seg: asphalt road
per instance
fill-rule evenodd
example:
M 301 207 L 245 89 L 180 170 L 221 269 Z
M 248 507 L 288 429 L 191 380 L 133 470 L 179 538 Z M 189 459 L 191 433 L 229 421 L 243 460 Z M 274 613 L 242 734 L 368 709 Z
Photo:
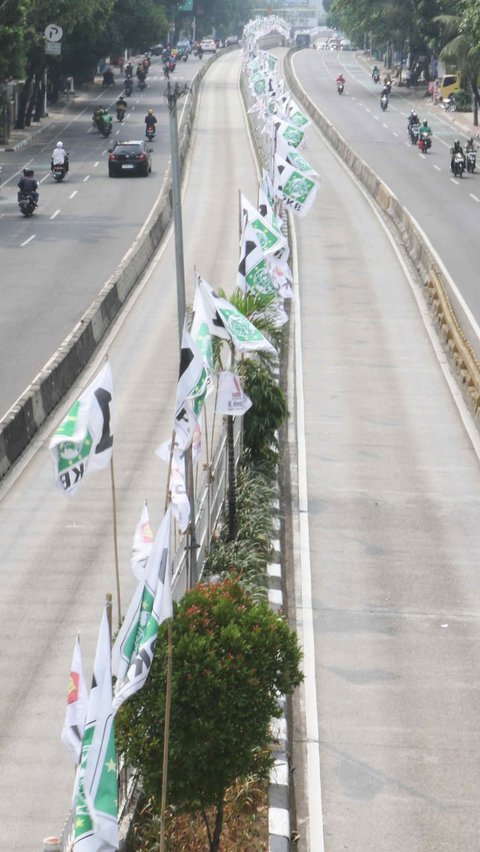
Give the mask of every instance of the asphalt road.
M 19 152 L 3 154 L 2 186 L 0 196 L 0 296 L 2 307 L 0 318 L 0 419 L 31 382 L 83 315 L 124 256 L 141 228 L 158 195 L 170 154 L 168 112 L 164 93 L 166 85 L 159 58 L 153 58 L 146 89 L 141 93 L 135 86 L 123 124 L 116 121 L 114 105 L 110 109 L 114 117 L 112 134 L 107 140 L 93 128 L 91 120 L 93 108 L 99 104 L 113 105 L 120 92 L 120 87 L 83 93 L 61 114 L 51 114 L 52 126 Z M 132 176 L 109 179 L 107 169 L 108 148 L 114 139 L 144 139 L 144 117 L 149 107 L 153 108 L 158 120 L 156 137 L 152 143 L 152 172 L 147 179 Z M 25 219 L 18 210 L 16 184 L 22 169 L 28 163 L 40 183 L 40 205 L 32 218 Z M 54 183 L 50 173 L 50 154 L 59 138 L 70 153 L 70 172 L 61 184 Z M 200 67 L 199 61 L 192 57 L 185 63 L 180 63 L 171 78 L 172 83 L 191 80 Z
M 87 680 L 90 676 L 105 592 L 115 593 L 110 478 L 108 469 L 90 478 L 72 499 L 66 499 L 55 487 L 47 448 L 49 438 L 70 403 L 66 403 L 45 425 L 15 471 L 7 476 L 0 486 L 0 617 L 2 698 L 0 704 L 0 808 L 2 828 L 1 847 L 9 852 L 30 852 L 41 847 L 43 837 L 60 831 L 69 809 L 73 784 L 73 765 L 59 738 L 64 716 L 67 683 L 75 635 L 79 630 Z M 123 612 L 135 587 L 129 564 L 132 535 L 146 498 L 154 529 L 161 519 L 165 497 L 166 467 L 153 453 L 171 434 L 178 369 L 178 336 L 176 316 L 175 259 L 171 238 L 166 247 L 155 256 L 150 270 L 99 353 L 99 363 L 107 349 L 113 372 L 115 412 L 115 445 L 114 454 Z M 238 89 L 240 51 L 219 58 L 207 73 L 200 102 L 183 205 L 187 300 L 191 302 L 195 267 L 217 288 L 234 289 L 238 259 L 238 187 L 254 201 L 257 181 Z M 132 201 L 123 188 L 148 187 L 149 181 L 110 181 L 97 178 L 106 192 L 119 192 L 123 212 Z M 72 389 L 72 399 L 78 395 L 81 384 Z M 53 187 L 60 192 L 69 186 Z
M 467 332 L 478 339 L 480 322 L 480 292 L 478 286 L 480 251 L 478 244 L 478 231 L 480 223 L 480 172 L 457 180 L 451 175 L 449 150 L 458 133 L 439 106 L 433 106 L 429 100 L 420 100 L 406 90 L 393 88 L 387 112 L 380 111 L 380 87 L 374 84 L 367 69 L 355 53 L 305 50 L 295 54 L 293 65 L 298 78 L 310 96 L 347 141 L 389 187 L 419 224 L 442 260 L 476 320 L 477 328 Z M 410 143 L 407 133 L 407 117 L 412 107 L 418 110 L 421 119 L 428 118 L 433 134 L 433 144 L 426 157 Z M 341 97 L 337 94 L 335 79 L 341 70 L 346 78 L 345 92 Z M 480 340 L 472 339 L 478 352 Z
M 296 798 L 300 850 L 307 852 L 460 852 L 477 849 L 480 830 L 479 693 L 480 589 L 478 578 L 480 476 L 478 431 L 464 407 L 418 291 L 366 197 L 315 130 L 309 128 L 303 154 L 322 176 L 322 189 L 308 219 L 297 221 L 301 310 L 294 319 L 302 342 L 296 353 L 297 426 L 291 434 L 291 452 L 300 454 L 299 537 L 294 552 L 298 624 L 307 646 L 315 644 L 315 662 L 306 656 L 307 677 L 300 703 L 307 725 L 302 730 L 296 716 Z M 395 96 L 386 117 L 379 114 L 377 97 L 362 70 L 348 63 L 346 96 L 338 97 L 333 80 L 340 67 L 336 56 L 305 51 L 294 58 L 298 75 L 343 135 L 386 179 L 434 238 L 437 228 L 456 227 L 446 262 L 453 273 L 475 288 L 466 271 L 474 268 L 472 252 L 462 251 L 479 212 L 469 193 L 480 180 L 477 176 L 454 186 L 446 173 L 446 152 L 438 143 L 440 128 L 435 126 L 434 154 L 424 159 L 405 145 L 405 107 Z M 297 771 L 306 755 L 308 760 L 302 777 Z M 302 498 L 303 476 L 309 484 Z M 308 520 L 310 549 L 304 528 Z

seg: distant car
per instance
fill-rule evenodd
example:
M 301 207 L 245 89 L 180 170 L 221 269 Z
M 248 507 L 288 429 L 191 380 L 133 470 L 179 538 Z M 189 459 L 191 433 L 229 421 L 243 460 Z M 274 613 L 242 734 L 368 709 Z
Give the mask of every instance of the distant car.
M 108 168 L 109 177 L 114 177 L 123 174 L 127 175 L 129 174 L 147 176 L 152 169 L 151 150 L 144 140 L 131 140 L 133 141 L 116 142 L 113 147 L 109 149 Z
M 217 49 L 217 45 L 213 39 L 205 38 L 207 39 L 203 39 L 200 43 L 200 47 L 203 53 L 216 53 Z
M 181 51 L 184 53 L 185 52 L 190 53 L 191 51 L 191 44 L 189 40 L 187 39 L 180 39 L 177 43 L 176 47 Z
M 160 56 L 162 53 L 164 49 L 164 45 L 160 43 L 153 46 L 149 49 L 149 53 L 150 53 L 154 56 Z
M 225 41 L 225 45 L 226 47 L 231 46 L 235 46 L 239 44 L 239 38 L 236 36 L 229 36 Z

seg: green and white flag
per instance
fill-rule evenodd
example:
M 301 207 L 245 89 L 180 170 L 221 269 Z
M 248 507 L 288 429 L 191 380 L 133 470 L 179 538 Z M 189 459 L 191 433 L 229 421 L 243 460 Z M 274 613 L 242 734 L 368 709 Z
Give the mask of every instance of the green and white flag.
M 285 160 L 297 170 L 301 172 L 305 176 L 318 181 L 320 177 L 318 173 L 302 156 L 300 152 L 288 145 L 286 141 L 282 139 L 277 139 L 277 154 Z
M 300 144 L 304 137 L 304 131 L 293 124 L 293 123 L 285 121 L 281 119 L 274 118 L 274 126 L 276 130 L 276 137 L 284 140 L 292 147 L 297 148 Z
M 170 535 L 171 521 L 171 509 L 169 505 L 154 540 L 145 571 L 145 578 L 138 585 L 112 649 L 112 670 L 117 679 L 113 703 L 115 713 L 124 701 L 143 687 L 148 677 L 153 659 L 159 626 L 163 621 L 172 616 L 173 612 L 171 584 Z
M 272 225 L 246 198 L 242 193 L 241 195 L 241 206 L 242 212 L 256 233 L 257 238 L 264 255 L 272 254 L 282 248 L 286 245 L 286 239 L 283 234 Z
M 276 154 L 275 157 L 275 189 L 278 195 L 282 200 L 285 206 L 296 215 L 303 217 L 308 213 L 315 199 L 318 188 L 317 184 L 312 180 L 297 170 L 283 159 Z
M 290 99 L 287 109 L 289 121 L 296 126 L 300 128 L 304 128 L 312 124 L 309 119 L 292 99 Z
M 205 279 L 197 276 L 197 289 L 202 300 L 204 311 L 203 316 L 209 325 L 211 334 L 218 337 L 232 341 L 237 352 L 245 354 L 256 351 L 267 351 L 272 353 L 276 351 L 272 345 L 262 333 L 235 307 L 226 299 L 217 295 Z
M 83 478 L 88 474 L 106 467 L 111 461 L 113 442 L 113 426 L 112 399 L 113 391 L 110 365 L 107 361 L 101 371 L 73 405 L 51 440 L 49 447 L 54 466 L 56 482 L 65 494 L 74 494 Z
M 240 246 L 240 258 L 237 276 L 237 285 L 243 293 L 250 291 L 255 294 L 275 294 L 275 288 L 268 270 L 266 259 L 261 247 L 257 232 L 247 220 L 244 226 Z
M 105 608 L 98 637 L 92 683 L 89 698 L 86 723 L 82 742 L 81 761 L 77 776 L 75 808 L 75 833 L 74 848 L 75 852 L 112 852 L 119 849 L 118 824 L 118 793 L 117 766 L 112 698 L 111 653 L 110 631 L 106 608 Z

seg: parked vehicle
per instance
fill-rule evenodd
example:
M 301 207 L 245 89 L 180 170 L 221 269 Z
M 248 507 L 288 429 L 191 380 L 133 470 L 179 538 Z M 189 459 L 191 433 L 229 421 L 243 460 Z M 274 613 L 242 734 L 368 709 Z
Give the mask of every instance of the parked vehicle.
M 134 140 L 125 142 L 117 142 L 113 147 L 109 149 L 108 170 L 109 177 L 113 177 L 121 175 L 134 175 L 147 176 L 151 172 L 152 166 L 151 155 L 152 149 L 149 148 L 144 140 Z
M 441 103 L 441 107 L 446 111 L 456 112 L 457 108 L 456 96 L 452 93 L 449 97 L 443 99 Z

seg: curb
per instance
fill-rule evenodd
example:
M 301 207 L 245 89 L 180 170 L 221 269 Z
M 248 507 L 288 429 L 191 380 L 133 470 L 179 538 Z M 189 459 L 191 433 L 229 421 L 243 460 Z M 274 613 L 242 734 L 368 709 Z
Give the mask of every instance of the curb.
M 52 122 L 48 122 L 30 133 L 23 139 L 13 145 L 9 145 L 5 147 L 0 148 L 0 152 L 16 152 L 27 146 L 30 142 L 46 130 L 52 126 Z

